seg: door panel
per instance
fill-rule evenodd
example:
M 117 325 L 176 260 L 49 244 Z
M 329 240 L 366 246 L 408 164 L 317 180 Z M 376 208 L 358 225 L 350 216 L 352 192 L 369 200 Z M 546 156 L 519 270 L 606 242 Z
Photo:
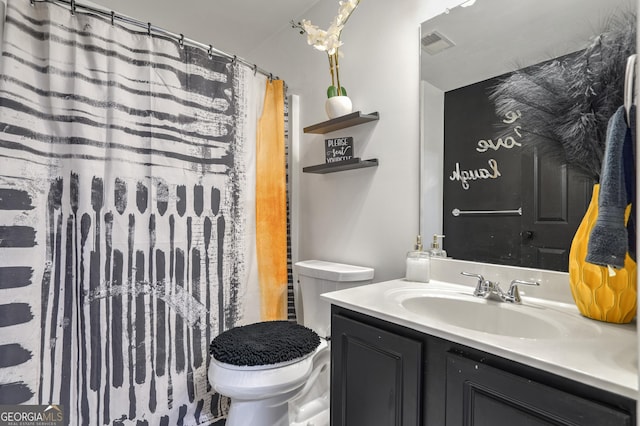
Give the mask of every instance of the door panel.
M 332 315 L 332 360 L 331 425 L 336 426 L 420 426 L 421 375 L 422 343 L 409 338 L 392 333 L 337 315 Z
M 568 271 L 568 258 L 571 242 L 589 204 L 593 182 L 582 174 L 570 168 L 551 156 L 540 153 L 537 148 L 530 152 L 524 152 L 522 156 L 522 203 L 523 211 L 521 225 L 521 253 L 523 266 L 564 271 Z

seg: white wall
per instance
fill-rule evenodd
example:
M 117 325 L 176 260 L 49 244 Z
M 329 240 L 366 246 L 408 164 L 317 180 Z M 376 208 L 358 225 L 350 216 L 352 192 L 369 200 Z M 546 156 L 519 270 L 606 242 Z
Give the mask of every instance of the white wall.
M 442 210 L 443 198 L 443 178 L 444 168 L 443 164 L 444 148 L 444 92 L 423 79 L 420 83 L 421 94 L 421 110 L 420 131 L 423 142 L 422 152 L 421 183 L 422 200 L 420 218 L 421 222 L 420 227 L 421 232 L 425 238 L 425 247 L 431 242 L 430 237 L 434 234 L 442 234 L 443 226 L 443 214 Z
M 342 32 L 343 54 L 340 72 L 341 82 L 347 89 L 356 109 L 366 113 L 376 111 L 380 113 L 380 121 L 325 135 L 302 134 L 299 167 L 322 163 L 324 159 L 324 138 L 334 135 L 354 136 L 355 154 L 363 158 L 379 158 L 379 167 L 321 175 L 302 173 L 300 183 L 299 252 L 300 260 L 313 258 L 375 267 L 375 282 L 404 276 L 405 254 L 412 246 L 419 228 L 419 23 L 462 1 L 458 0 L 362 0 Z M 259 64 L 285 80 L 291 93 L 300 95 L 300 126 L 305 127 L 327 119 L 324 109 L 326 87 L 331 83 L 326 55 L 307 45 L 305 37 L 289 26 L 256 48 L 247 59 Z M 301 17 L 325 29 L 338 10 L 338 1 L 322 0 Z M 441 202 L 435 202 L 430 208 L 436 218 L 441 216 Z

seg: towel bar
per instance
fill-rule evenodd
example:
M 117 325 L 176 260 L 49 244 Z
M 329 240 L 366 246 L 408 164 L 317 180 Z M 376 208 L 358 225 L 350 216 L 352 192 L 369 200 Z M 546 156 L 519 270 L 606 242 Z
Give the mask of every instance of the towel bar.
M 456 208 L 452 209 L 452 215 L 457 217 L 461 215 L 484 214 L 511 214 L 522 215 L 522 207 L 514 210 L 482 210 L 470 211 L 472 210 L 463 211 Z

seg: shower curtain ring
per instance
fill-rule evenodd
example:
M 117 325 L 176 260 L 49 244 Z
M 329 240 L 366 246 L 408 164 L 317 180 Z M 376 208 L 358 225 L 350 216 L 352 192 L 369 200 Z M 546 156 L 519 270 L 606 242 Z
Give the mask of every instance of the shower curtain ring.
M 235 65 L 237 60 L 237 55 L 233 55 L 232 64 Z
M 178 43 L 179 41 L 179 47 L 182 49 L 184 49 L 184 36 L 181 32 L 180 37 Z
M 76 9 L 76 4 L 75 0 L 71 0 L 70 2 L 71 10 L 71 14 L 74 15 L 75 15 Z
M 256 75 L 257 71 L 257 66 L 255 63 L 253 66 L 253 70 L 254 76 Z
M 269 75 L 269 82 L 272 82 L 273 80 L 273 76 L 271 72 Z
M 208 51 L 208 55 L 209 59 L 213 59 L 213 47 L 210 43 Z
M 111 24 L 113 27 L 115 20 L 115 12 L 113 11 L 111 11 Z
M 151 36 L 152 26 L 151 22 L 148 22 L 148 36 Z
M 30 0 L 30 4 L 31 6 L 35 6 L 35 0 Z

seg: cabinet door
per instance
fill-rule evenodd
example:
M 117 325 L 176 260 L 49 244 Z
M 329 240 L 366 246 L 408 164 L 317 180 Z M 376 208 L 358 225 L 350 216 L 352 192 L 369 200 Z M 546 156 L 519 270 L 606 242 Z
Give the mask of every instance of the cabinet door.
M 561 426 L 631 426 L 630 415 L 607 406 L 526 379 L 469 359 L 449 353 L 447 359 L 446 402 L 446 426 Z
M 331 365 L 331 426 L 416 426 L 420 424 L 420 411 L 422 343 L 339 315 L 333 315 L 332 320 Z

